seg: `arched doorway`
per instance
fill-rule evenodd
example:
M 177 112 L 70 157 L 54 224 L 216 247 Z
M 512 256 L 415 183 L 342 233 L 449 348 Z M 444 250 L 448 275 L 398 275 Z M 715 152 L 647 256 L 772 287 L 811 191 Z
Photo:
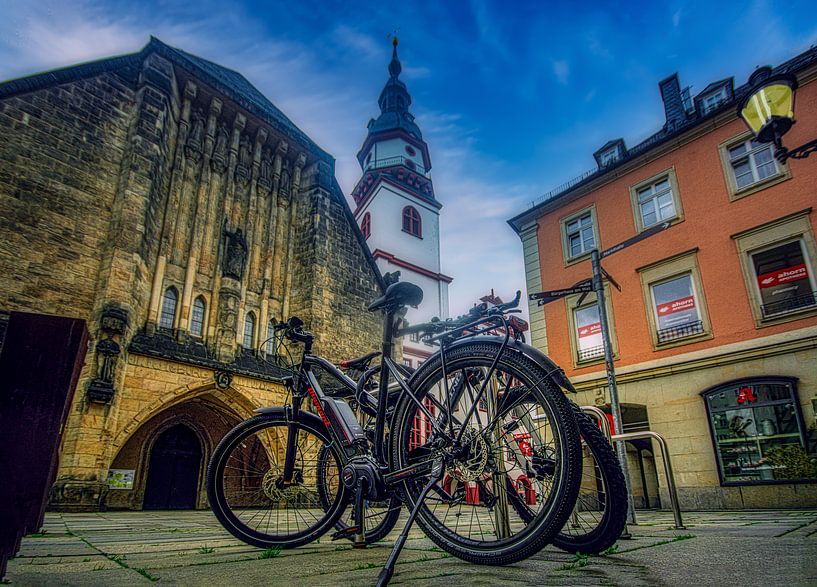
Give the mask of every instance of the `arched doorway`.
M 202 446 L 196 434 L 187 425 L 179 424 L 167 429 L 159 435 L 153 445 L 150 456 L 143 506 L 144 509 L 193 509 L 196 505 L 199 476 L 202 458 Z

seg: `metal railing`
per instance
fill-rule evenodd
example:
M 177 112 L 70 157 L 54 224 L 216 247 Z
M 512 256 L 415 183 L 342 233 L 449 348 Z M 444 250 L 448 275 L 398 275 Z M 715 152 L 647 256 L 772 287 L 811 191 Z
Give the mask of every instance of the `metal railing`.
M 817 305 L 817 291 L 802 295 L 762 305 L 761 309 L 764 319 L 771 316 L 805 308 Z
M 425 168 L 421 165 L 417 164 L 417 162 L 408 157 L 402 156 L 395 156 L 387 158 L 378 159 L 371 161 L 365 165 L 364 171 L 372 169 L 376 169 L 395 166 L 402 165 L 414 171 L 425 174 Z
M 644 439 L 648 438 L 656 440 L 662 455 L 669 496 L 674 516 L 676 529 L 686 529 L 683 524 L 677 492 L 668 446 L 665 439 L 657 433 L 652 431 L 645 431 L 617 434 L 611 434 L 609 423 L 605 412 L 595 406 L 583 406 L 582 409 L 585 413 L 595 416 L 600 422 L 602 430 L 606 437 L 613 442 L 620 442 L 629 440 Z
M 658 342 L 661 343 L 672 341 L 702 333 L 704 332 L 703 324 L 700 320 L 698 321 L 676 326 L 664 328 L 657 331 Z
M 585 349 L 579 349 L 577 355 L 578 353 L 578 361 L 585 361 L 604 356 L 604 346 L 598 346 Z

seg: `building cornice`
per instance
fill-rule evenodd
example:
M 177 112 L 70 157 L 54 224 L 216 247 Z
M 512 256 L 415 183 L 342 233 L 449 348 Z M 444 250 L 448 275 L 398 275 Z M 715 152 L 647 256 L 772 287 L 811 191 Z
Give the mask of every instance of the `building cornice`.
M 355 193 L 361 184 L 366 183 L 365 187 L 360 193 L 358 203 L 354 212 L 356 218 L 372 198 L 377 188 L 380 184 L 388 184 L 398 189 L 432 207 L 438 210 L 442 208 L 442 204 L 431 198 L 423 194 L 418 188 L 411 185 L 404 181 L 395 180 L 396 177 L 387 172 L 395 168 L 384 168 L 373 171 L 368 171 L 361 179 L 356 187 L 353 191 L 353 199 L 355 199 Z M 422 177 L 421 175 L 414 172 L 410 172 L 413 176 Z M 423 178 L 431 186 L 431 180 Z M 371 182 L 367 181 L 370 176 L 372 178 Z M 433 189 L 431 191 L 433 195 Z
M 410 270 L 421 275 L 428 277 L 435 280 L 447 283 L 451 283 L 453 278 L 438 272 L 435 272 L 399 258 L 392 254 L 377 248 L 372 254 L 375 259 L 381 258 L 399 267 Z

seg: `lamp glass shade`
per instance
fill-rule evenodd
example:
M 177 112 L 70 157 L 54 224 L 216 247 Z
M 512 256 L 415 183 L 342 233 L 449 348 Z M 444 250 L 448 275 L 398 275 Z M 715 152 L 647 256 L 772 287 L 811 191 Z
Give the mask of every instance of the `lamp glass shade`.
M 794 116 L 793 109 L 793 88 L 785 82 L 778 81 L 768 85 L 760 86 L 746 101 L 740 113 L 742 118 L 756 135 L 760 133 L 761 129 L 774 118 L 783 118 L 792 120 Z

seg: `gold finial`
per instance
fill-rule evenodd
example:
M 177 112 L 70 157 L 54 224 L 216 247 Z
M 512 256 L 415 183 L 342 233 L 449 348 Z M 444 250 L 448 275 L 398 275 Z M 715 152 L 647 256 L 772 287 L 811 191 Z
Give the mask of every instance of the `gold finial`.
M 392 38 L 392 45 L 396 48 L 399 42 L 398 37 L 395 35 L 393 35 Z

